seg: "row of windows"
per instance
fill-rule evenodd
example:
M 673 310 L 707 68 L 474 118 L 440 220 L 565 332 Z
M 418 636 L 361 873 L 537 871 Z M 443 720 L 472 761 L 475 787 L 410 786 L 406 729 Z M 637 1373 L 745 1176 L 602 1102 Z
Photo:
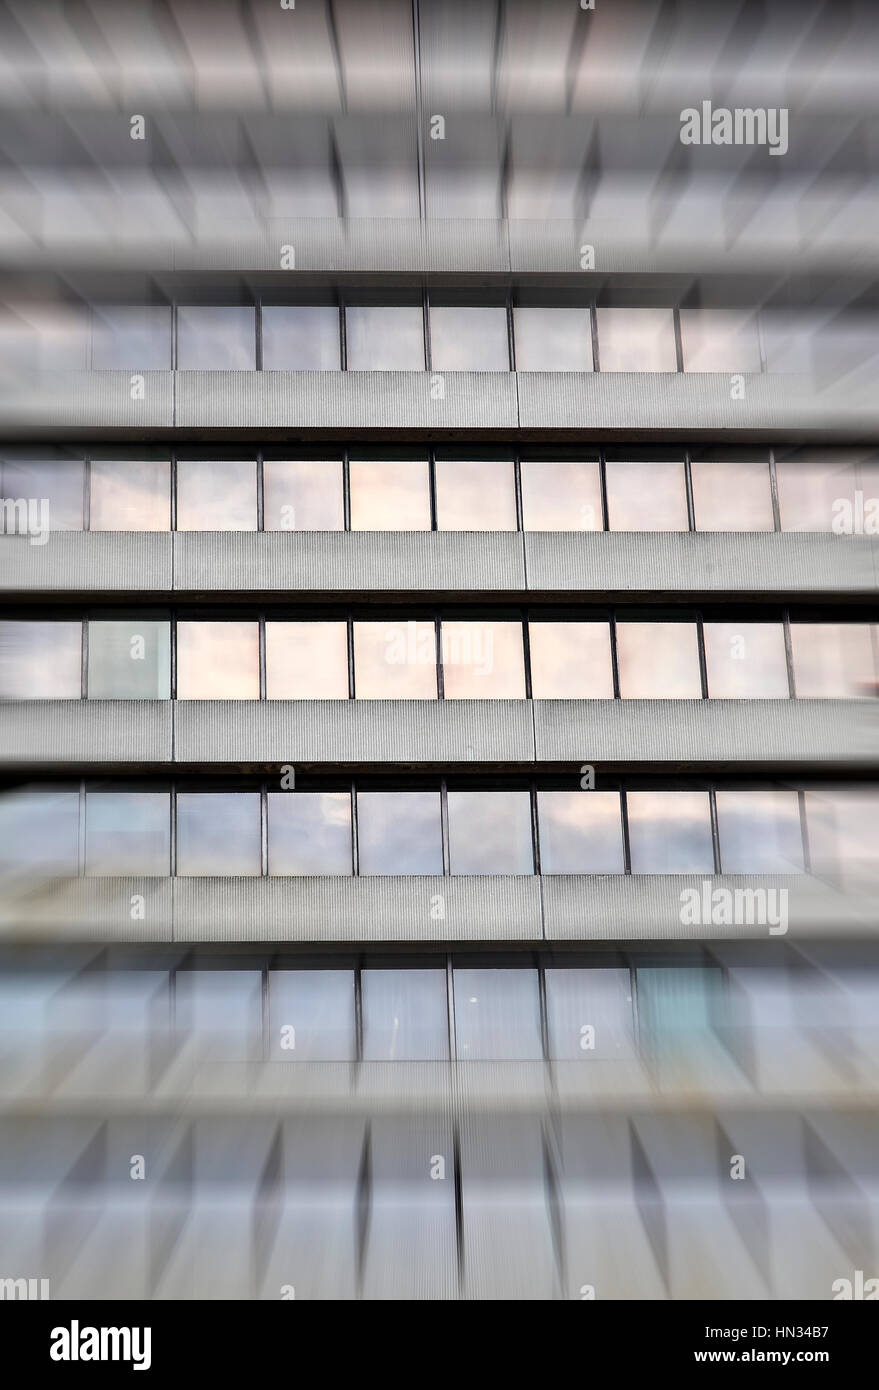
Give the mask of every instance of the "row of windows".
M 450 621 L 430 618 L 404 621 L 316 620 L 176 621 L 132 618 L 124 620 L 0 620 L 0 698 L 39 699 L 178 699 L 524 699 L 648 699 L 867 698 L 879 691 L 879 625 L 866 623 L 701 621 Z
M 95 306 L 91 311 L 63 306 L 25 308 L 0 324 L 0 360 L 41 369 L 204 370 L 426 370 L 436 371 L 697 372 L 742 373 L 812 371 L 822 346 L 836 358 L 847 344 L 860 361 L 877 342 L 875 323 L 823 330 L 813 345 L 811 332 L 796 346 L 791 341 L 794 327 L 789 316 L 729 309 L 621 308 L 441 304 L 431 301 L 386 305 L 364 304 L 157 305 Z
M 664 461 L 607 460 L 455 459 L 422 455 L 404 459 L 344 458 L 308 460 L 108 460 L 104 459 L 12 460 L 0 463 L 0 529 L 10 534 L 70 530 L 303 530 L 596 531 L 826 531 L 840 535 L 879 534 L 879 462 L 869 458 L 711 460 L 678 458 Z
M 0 870 L 3 874 L 197 876 L 224 875 L 451 875 L 500 874 L 802 873 L 807 863 L 803 829 L 808 827 L 810 797 L 820 862 L 826 861 L 838 827 L 839 804 L 827 795 L 793 790 L 456 790 L 443 785 L 432 790 L 240 791 L 29 789 L 0 798 Z M 871 855 L 876 832 L 863 828 L 856 847 L 865 838 Z M 866 797 L 855 808 L 875 814 L 875 798 Z

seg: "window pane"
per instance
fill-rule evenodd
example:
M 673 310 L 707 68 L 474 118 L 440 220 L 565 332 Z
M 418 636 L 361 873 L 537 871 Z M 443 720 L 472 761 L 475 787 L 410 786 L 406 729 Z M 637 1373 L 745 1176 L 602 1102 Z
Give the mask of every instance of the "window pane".
M 714 872 L 714 865 L 708 792 L 659 791 L 655 792 L 629 792 L 627 798 L 632 873 L 676 873 L 699 872 L 710 874 Z
M 520 699 L 525 697 L 523 626 L 516 622 L 444 622 L 440 625 L 445 699 L 465 698 Z
M 618 666 L 621 698 L 701 698 L 702 690 L 696 624 L 681 622 L 619 622 L 616 627 Z
M 318 970 L 291 969 L 269 971 L 271 1054 L 273 1060 L 290 1061 L 349 1061 L 355 1058 L 355 1000 L 353 971 L 342 969 Z
M 870 629 L 867 624 L 805 623 L 791 623 L 791 641 L 795 689 L 798 698 L 865 698 L 878 694 Z
M 600 369 L 604 372 L 675 372 L 677 368 L 673 315 L 669 308 L 598 308 L 597 315 Z
M 339 370 L 341 365 L 340 350 L 340 325 L 338 308 L 334 306 L 265 306 L 261 309 L 263 370 Z
M 606 471 L 609 527 L 613 530 L 630 531 L 687 531 L 689 526 L 684 469 L 683 463 L 642 463 L 608 462 Z
M 354 622 L 354 654 L 355 692 L 358 699 L 437 699 L 436 646 L 434 622 L 411 620 L 405 623 L 375 622 Z
M 784 790 L 761 791 L 717 791 L 716 797 L 721 866 L 723 873 L 757 874 L 762 873 L 801 873 L 804 867 L 801 827 L 797 792 Z
M 266 694 L 268 699 L 346 699 L 348 695 L 347 627 L 343 621 L 317 622 L 297 622 L 265 621 L 266 659 Z
M 181 876 L 216 875 L 259 875 L 261 871 L 260 797 L 258 793 L 247 792 L 215 793 L 182 793 L 177 794 L 177 874 Z
M 497 1060 L 540 1060 L 543 1056 L 540 1021 L 537 973 L 534 969 L 454 969 L 454 988 L 457 1055 L 460 1060 L 486 1059 Z
M 450 307 L 430 306 L 431 357 L 432 369 L 436 371 L 508 371 L 510 366 L 506 308 L 502 307 Z
M 423 371 L 425 366 L 424 351 L 423 314 L 421 306 L 348 306 L 346 310 L 346 331 L 347 365 L 349 370 L 384 370 Z
M 268 799 L 268 872 L 275 875 L 352 874 L 351 804 L 349 792 L 269 792 Z
M 488 460 L 472 462 L 437 460 L 435 465 L 437 524 L 439 530 L 476 531 L 517 530 L 517 521 L 513 462 L 508 461 Z
M 344 528 L 343 467 L 341 460 L 316 460 L 274 461 L 264 462 L 264 526 L 266 531 L 283 530 L 340 530 Z
M 553 371 L 592 372 L 593 364 L 590 309 L 586 308 L 540 307 L 517 307 L 514 312 L 516 366 L 518 371 Z
M 258 624 L 254 622 L 185 622 L 177 624 L 177 698 L 182 699 L 259 699 L 259 653 Z
M 760 373 L 761 367 L 756 315 L 727 309 L 682 309 L 680 313 L 683 366 L 686 372 Z
M 170 872 L 170 800 L 168 792 L 126 792 L 88 791 L 86 797 L 86 873 L 93 876 L 124 875 L 167 876 Z
M 626 968 L 594 968 L 588 969 L 548 968 L 545 973 L 547 1016 L 551 1057 L 562 1060 L 588 1060 L 593 1057 L 602 1058 L 632 1057 L 635 1051 L 630 973 Z
M 836 517 L 844 518 L 847 507 L 853 511 L 857 486 L 854 464 L 846 460 L 831 457 L 824 460 L 798 459 L 781 460 L 776 463 L 776 470 L 781 528 L 786 531 L 832 531 Z
M 704 622 L 704 635 L 709 697 L 714 698 L 739 699 L 768 698 L 788 698 L 789 690 L 783 627 L 781 623 L 726 623 Z
M 638 968 L 636 973 L 641 1043 L 643 1049 L 654 1057 L 683 1050 L 691 1057 L 698 1054 L 700 1043 L 708 1042 L 706 1035 L 713 1036 L 723 978 L 719 969 L 691 967 L 662 967 L 658 968 Z
M 454 875 L 481 874 L 532 874 L 534 870 L 532 843 L 530 794 L 526 791 L 499 792 L 487 791 L 448 791 L 450 872 Z
M 445 972 L 437 969 L 367 969 L 362 972 L 363 1052 L 365 1060 L 446 1060 L 449 1054 L 448 1037 L 447 985 Z
M 44 461 L 7 461 L 2 464 L 2 495 L 4 500 L 14 501 L 21 499 L 28 504 L 27 521 L 22 517 L 20 508 L 10 517 L 10 508 L 3 508 L 3 529 L 10 534 L 27 532 L 34 536 L 46 531 L 81 530 L 83 525 L 84 464 L 82 460 Z
M 351 460 L 349 467 L 351 519 L 351 530 L 431 530 L 428 463 L 426 459 L 409 461 L 381 461 Z
M 261 1051 L 261 976 L 257 970 L 184 970 L 176 973 L 176 1020 L 178 1032 L 206 1050 L 208 1060 L 256 1060 Z
M 91 464 L 90 492 L 90 526 L 91 530 L 148 531 L 167 531 L 170 527 L 170 463 L 166 461 L 126 461 L 114 462 L 93 460 Z
M 534 699 L 607 699 L 614 697 L 609 624 L 600 622 L 533 622 L 529 623 L 532 693 Z
M 75 876 L 78 871 L 79 817 L 79 791 L 24 790 L 3 794 L 0 798 L 0 875 L 5 880 L 12 876 L 32 874 L 55 876 Z
M 49 622 L 0 620 L 0 698 L 17 699 L 79 699 L 81 694 L 81 622 Z
M 127 620 L 123 621 L 90 621 L 88 628 L 88 697 L 92 699 L 155 699 L 166 700 L 170 698 L 170 624 L 166 621 Z
M 767 462 L 705 462 L 693 461 L 691 467 L 696 530 L 705 531 L 772 531 L 774 527 L 769 470 Z
M 180 370 L 196 369 L 217 370 L 254 370 L 256 365 L 255 352 L 255 309 L 249 306 L 179 306 L 177 312 L 177 365 Z
M 422 792 L 357 792 L 359 856 L 360 873 L 365 875 L 380 874 L 442 874 L 443 870 L 439 792 L 434 791 Z
M 100 306 L 93 309 L 92 363 L 93 369 L 171 370 L 171 306 Z
M 521 478 L 524 529 L 534 531 L 550 531 L 603 530 L 603 523 L 599 466 L 597 462 L 560 462 L 522 461 Z
M 622 873 L 624 868 L 620 797 L 617 791 L 542 791 L 538 792 L 538 821 L 542 873 L 551 874 Z
M 179 461 L 177 465 L 177 530 L 255 530 L 257 522 L 256 481 L 256 462 L 249 460 L 230 462 Z

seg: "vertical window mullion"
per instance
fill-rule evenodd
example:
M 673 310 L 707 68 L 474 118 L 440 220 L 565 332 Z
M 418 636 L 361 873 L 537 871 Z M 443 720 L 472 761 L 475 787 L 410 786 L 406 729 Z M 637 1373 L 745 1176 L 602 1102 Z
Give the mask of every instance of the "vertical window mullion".
M 444 685 L 444 670 L 442 656 L 442 619 L 436 616 L 434 620 L 435 632 L 436 656 L 437 698 L 441 700 L 445 698 Z
M 257 531 L 261 532 L 265 530 L 264 483 L 263 451 L 260 447 L 257 451 L 256 464 L 256 491 L 257 513 Z
M 255 368 L 258 372 L 263 370 L 262 313 L 262 295 L 256 295 L 254 304 L 255 312 L 254 316 L 255 336 Z
M 88 665 L 89 643 L 89 619 L 85 616 L 81 622 L 81 699 L 88 699 Z
M 522 488 L 521 465 L 521 453 L 517 450 L 514 456 L 513 464 L 514 472 L 514 484 L 517 530 L 524 533 L 524 510 Z
M 617 630 L 616 613 L 612 612 L 609 618 L 610 642 L 614 699 L 621 699 L 617 643 Z
M 722 861 L 716 801 L 716 789 L 712 786 L 709 790 L 709 805 L 715 874 L 722 874 Z
M 775 454 L 774 448 L 769 448 L 769 467 L 771 498 L 773 514 L 774 530 L 779 533 L 782 529 L 778 493 Z
M 176 877 L 177 871 L 177 792 L 176 781 L 172 781 L 169 793 L 170 835 L 170 877 Z
M 351 530 L 350 466 L 349 451 L 345 446 L 342 459 L 343 481 L 343 528 L 346 532 Z
M 684 368 L 682 337 L 679 305 L 673 306 L 673 322 L 675 342 L 676 362 L 676 371 L 683 374 Z
M 340 349 L 340 362 L 342 371 L 347 371 L 347 327 L 345 306 L 343 302 L 339 302 L 339 327 Z
M 352 838 L 351 843 L 352 867 L 352 874 L 355 878 L 360 876 L 359 853 L 359 836 L 358 817 L 359 813 L 356 787 L 356 783 L 352 780 L 350 787 L 351 831 Z
M 267 784 L 263 781 L 260 785 L 260 842 L 261 876 L 268 877 L 268 817 Z
M 691 463 L 691 451 L 687 448 L 684 452 L 684 466 L 685 488 L 688 516 L 688 527 L 691 532 L 696 531 L 695 508 L 692 484 Z
M 356 699 L 356 679 L 354 653 L 353 615 L 349 615 L 346 619 L 347 656 L 348 662 L 348 699 Z
M 602 530 L 610 531 L 606 468 L 606 456 L 603 446 L 599 451 L 599 477 L 602 512 Z
M 624 860 L 624 874 L 632 874 L 630 837 L 626 788 L 622 784 L 619 789 L 620 805 L 620 812 L 623 842 Z
M 600 362 L 598 328 L 597 319 L 597 300 L 593 300 L 589 308 L 591 325 L 591 334 L 593 365 L 593 373 L 600 373 Z
M 258 619 L 258 654 L 259 676 L 259 699 L 264 702 L 267 698 L 266 649 L 266 624 L 265 615 L 261 614 Z
M 448 809 L 447 782 L 443 777 L 440 784 L 441 812 L 441 839 L 443 870 L 443 876 L 450 876 L 450 851 Z
M 796 684 L 793 658 L 789 608 L 784 608 L 782 617 L 782 621 L 789 693 L 791 699 L 797 698 Z
M 523 658 L 525 682 L 525 698 L 529 700 L 533 699 L 532 690 L 532 679 L 529 623 L 528 619 L 523 617 L 522 624 Z
M 529 790 L 530 794 L 531 827 L 532 835 L 532 872 L 539 876 L 542 872 L 541 862 L 538 805 L 538 800 L 536 782 L 532 780 Z
M 696 631 L 698 656 L 700 671 L 700 678 L 702 690 L 702 699 L 709 699 L 709 693 L 703 619 L 701 612 L 699 612 L 696 619 Z
M 82 530 L 88 532 L 91 525 L 91 456 L 84 457 L 83 478 L 82 521 Z

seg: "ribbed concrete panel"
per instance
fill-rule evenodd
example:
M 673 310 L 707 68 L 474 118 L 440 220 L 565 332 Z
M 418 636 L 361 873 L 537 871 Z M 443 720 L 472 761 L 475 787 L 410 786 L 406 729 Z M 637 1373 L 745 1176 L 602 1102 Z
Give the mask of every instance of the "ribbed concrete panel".
M 808 875 L 774 876 L 730 875 L 645 875 L 546 876 L 542 879 L 546 939 L 564 941 L 599 940 L 709 940 L 742 939 L 765 941 L 806 937 L 875 936 L 879 930 L 873 894 L 844 892 Z M 682 912 L 689 919 L 691 898 L 682 897 L 688 889 L 697 891 L 701 922 L 681 921 Z M 725 923 L 723 900 L 717 894 L 722 888 L 730 891 L 732 923 Z M 757 895 L 741 900 L 740 910 L 735 909 L 735 891 L 757 890 Z M 710 913 L 702 913 L 703 895 L 712 893 Z M 785 925 L 782 891 L 787 890 L 786 931 L 779 930 Z
M 500 940 L 535 941 L 542 939 L 539 888 L 536 877 L 485 877 L 380 876 L 357 878 L 179 878 L 174 880 L 174 941 L 293 941 L 302 942 L 413 941 L 420 942 Z
M 0 536 L 0 590 L 37 592 L 170 591 L 172 575 L 172 533 L 146 532 L 52 532 L 44 545 L 32 545 L 25 536 Z
M 523 536 L 517 532 L 331 532 L 281 531 L 260 533 L 179 532 L 174 535 L 174 572 L 176 590 L 273 592 L 296 591 L 289 596 L 312 592 L 522 591 L 524 587 Z
M 174 707 L 176 761 L 183 763 L 343 763 L 350 764 L 395 763 L 436 764 L 533 760 L 533 738 L 528 701 L 372 701 L 320 701 L 178 701 Z
M 43 940 L 133 942 L 169 942 L 171 938 L 172 904 L 172 880 L 168 878 L 109 877 L 105 878 L 63 878 L 27 884 L 18 883 L 0 898 L 0 938 L 32 943 Z
M 73 371 L 66 372 L 6 372 L 0 379 L 0 429 L 39 434 L 65 432 L 80 434 L 109 429 L 137 432 L 152 429 L 170 429 L 173 425 L 173 373 L 149 371 L 136 374 L 125 371 Z
M 533 532 L 524 534 L 528 590 L 588 593 L 650 594 L 680 592 L 707 593 L 875 593 L 879 542 L 874 537 L 845 537 L 807 533 Z
M 435 376 L 424 371 L 400 372 L 226 372 L 186 371 L 177 373 L 176 424 L 181 430 L 246 430 L 269 434 L 280 431 L 312 429 L 340 434 L 345 432 L 394 431 L 417 433 L 466 429 L 481 431 L 516 430 L 518 423 L 515 374 L 507 372 L 449 372 L 442 374 L 441 390 Z
M 523 430 L 548 429 L 585 432 L 587 437 L 637 431 L 660 431 L 671 437 L 714 437 L 727 434 L 798 438 L 830 431 L 857 438 L 876 433 L 879 422 L 879 400 L 874 390 L 839 383 L 824 385 L 808 377 L 791 375 L 742 375 L 742 399 L 731 397 L 732 382 L 740 380 L 728 374 L 702 373 L 646 373 L 518 373 L 520 425 Z
M 38 767 L 66 764 L 167 763 L 171 758 L 171 702 L 139 700 L 98 701 L 78 700 L 47 700 L 43 701 L 11 701 L 0 704 L 0 764 L 8 766 L 26 765 Z
M 879 764 L 879 706 L 870 701 L 800 700 L 598 700 L 594 701 L 534 701 L 536 756 L 538 762 L 566 761 L 595 764 L 599 772 L 602 764 L 774 763 Z

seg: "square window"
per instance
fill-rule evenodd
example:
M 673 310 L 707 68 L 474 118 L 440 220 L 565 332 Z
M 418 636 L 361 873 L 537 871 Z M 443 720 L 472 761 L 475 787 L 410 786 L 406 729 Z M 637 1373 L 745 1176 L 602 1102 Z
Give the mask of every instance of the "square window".
M 179 461 L 177 465 L 177 531 L 216 531 L 255 530 L 257 525 L 257 473 L 255 460 L 227 462 Z
M 355 694 L 358 699 L 437 699 L 437 661 L 435 628 L 433 622 L 411 620 L 404 623 L 354 621 L 354 654 Z
M 423 312 L 421 306 L 347 306 L 346 314 L 347 370 L 366 371 L 390 370 L 407 371 L 423 371 L 425 366 L 423 320 Z
M 554 462 L 533 460 L 520 463 L 524 530 L 531 531 L 599 531 L 603 529 L 603 516 L 599 464 L 595 462 Z
M 430 310 L 431 366 L 433 371 L 508 371 L 510 367 L 507 321 L 507 311 L 503 306 L 451 307 L 432 305 Z
M 707 532 L 762 532 L 774 530 L 774 523 L 768 462 L 726 462 L 692 461 L 691 470 L 696 530 Z
M 600 367 L 602 372 L 676 372 L 677 366 L 673 313 L 669 308 L 598 308 L 597 315 Z
M 352 859 L 351 804 L 349 792 L 291 792 L 268 792 L 268 872 L 273 875 L 349 875 L 353 872 Z
M 875 697 L 879 691 L 870 626 L 866 624 L 846 623 L 809 623 L 793 622 L 790 629 L 795 690 L 798 698 L 826 698 L 847 699 Z
M 177 623 L 177 699 L 259 699 L 259 649 L 258 626 L 257 622 L 214 622 L 182 621 Z
M 179 306 L 177 312 L 177 367 L 181 370 L 255 370 L 256 361 L 255 312 L 253 306 Z
M 485 874 L 532 874 L 534 870 L 532 839 L 530 794 L 526 791 L 499 792 L 489 791 L 450 791 L 448 797 L 450 872 L 454 875 Z
M 8 460 L 0 464 L 2 479 L 2 498 L 13 507 L 5 506 L 0 513 L 0 526 L 6 534 L 27 534 L 38 536 L 48 531 L 81 530 L 83 525 L 84 462 L 77 460 Z
M 517 531 L 514 467 L 512 461 L 486 460 L 473 462 L 437 460 L 435 466 L 437 525 L 439 530 L 464 531 Z
M 341 460 L 300 460 L 286 461 L 266 460 L 263 466 L 264 490 L 264 527 L 266 531 L 290 530 L 331 531 L 344 529 L 343 465 Z
M 277 306 L 263 305 L 261 314 L 262 334 L 262 362 L 264 370 L 299 371 L 339 371 L 341 366 L 339 309 L 335 306 L 315 305 Z
M 348 684 L 347 626 L 343 621 L 307 622 L 265 621 L 266 656 L 266 699 L 348 699 Z
M 591 968 L 587 969 L 549 968 L 545 971 L 547 1016 L 551 1057 L 556 1059 L 586 1061 L 592 1058 L 610 1059 L 635 1057 L 635 1049 L 631 982 L 629 970 L 622 968 Z
M 591 311 L 587 308 L 549 307 L 516 307 L 514 314 L 516 367 L 518 371 L 540 371 L 591 372 L 593 368 L 591 325 Z
M 727 623 L 705 622 L 703 627 L 709 697 L 726 699 L 789 698 L 789 688 L 783 626 L 779 623 Z
M 552 791 L 542 790 L 537 793 L 541 867 L 543 874 L 624 873 L 624 862 L 620 797 L 617 791 Z
M 90 876 L 166 876 L 170 874 L 170 800 L 168 792 L 132 792 L 88 791 L 86 795 L 86 874 Z
M 269 990 L 272 1061 L 353 1061 L 356 1054 L 354 972 L 346 969 L 314 970 L 305 968 L 269 971 Z
M 170 625 L 168 621 L 150 621 L 133 619 L 125 621 L 90 621 L 88 628 L 88 698 L 93 699 L 143 699 L 166 700 L 170 698 Z
M 406 461 L 351 460 L 349 467 L 351 522 L 351 530 L 391 531 L 396 530 L 431 530 L 431 518 L 428 463 L 424 460 Z
M 112 461 L 92 460 L 90 470 L 90 529 L 96 531 L 168 531 L 170 527 L 170 461 Z
M 446 699 L 523 699 L 525 694 L 524 649 L 522 624 L 517 622 L 444 621 L 441 625 L 441 645 L 443 666 L 444 694 Z
M 377 1061 L 415 1060 L 420 1061 L 447 1060 L 449 1053 L 446 973 L 438 969 L 389 969 L 365 968 L 361 974 L 363 1007 L 364 1060 Z
M 684 468 L 683 463 L 648 462 L 644 463 L 607 462 L 606 475 L 609 528 L 620 531 L 688 531 L 689 525 Z
M 627 793 L 627 804 L 632 873 L 694 873 L 713 874 L 714 866 L 709 797 L 706 791 L 642 791 Z
M 761 369 L 760 352 L 756 314 L 726 309 L 682 309 L 680 313 L 683 366 L 685 372 L 746 373 L 759 373 Z
M 532 696 L 536 699 L 611 699 L 614 695 L 609 623 L 603 622 L 533 622 L 529 623 Z
M 92 369 L 139 370 L 170 370 L 172 365 L 171 307 L 166 305 L 109 306 L 101 305 L 93 308 L 92 345 Z
M 543 1056 L 537 973 L 534 969 L 454 969 L 454 988 L 457 1057 L 461 1060 L 540 1060 Z
M 785 874 L 804 872 L 803 848 L 798 796 L 795 791 L 781 790 L 760 791 L 717 791 L 716 796 L 718 832 L 722 872 L 727 873 L 752 874 L 774 873 Z
M 412 874 L 441 875 L 443 871 L 440 794 L 435 791 L 421 792 L 357 792 L 359 862 L 361 875 L 390 874 Z
M 80 621 L 69 622 L 0 620 L 0 699 L 80 699 L 82 684 L 82 625 Z
M 620 692 L 623 699 L 698 699 L 702 697 L 702 687 L 696 624 L 683 622 L 624 622 L 617 623 L 616 632 Z
M 189 793 L 179 792 L 176 799 L 177 835 L 177 875 L 182 876 L 258 876 L 261 872 L 260 796 L 255 792 L 227 792 Z

